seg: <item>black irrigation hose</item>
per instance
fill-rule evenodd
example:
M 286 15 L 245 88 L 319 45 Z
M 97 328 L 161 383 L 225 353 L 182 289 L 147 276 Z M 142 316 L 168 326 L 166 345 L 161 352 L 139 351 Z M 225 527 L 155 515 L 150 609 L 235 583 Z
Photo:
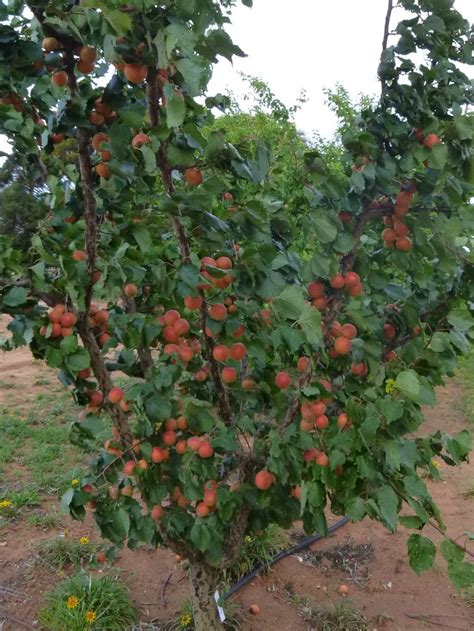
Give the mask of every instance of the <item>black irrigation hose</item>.
M 306 548 L 310 545 L 324 538 L 324 535 L 316 534 L 318 535 L 312 535 L 306 538 L 298 544 L 280 552 L 276 555 L 267 563 L 259 565 L 232 585 L 228 591 L 224 595 L 224 599 L 227 599 L 253 579 L 257 575 L 264 570 L 286 557 Z M 344 517 L 328 528 L 328 534 L 331 534 L 349 522 L 349 517 Z

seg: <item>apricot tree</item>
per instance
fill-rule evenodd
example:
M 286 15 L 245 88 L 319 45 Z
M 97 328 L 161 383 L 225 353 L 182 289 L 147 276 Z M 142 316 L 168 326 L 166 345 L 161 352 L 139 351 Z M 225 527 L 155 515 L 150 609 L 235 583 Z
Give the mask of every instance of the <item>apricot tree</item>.
M 377 519 L 393 532 L 400 523 L 415 530 L 408 540 L 409 559 L 416 572 L 431 566 L 437 549 L 421 531 L 429 523 L 444 532 L 442 519 L 423 478 L 439 476 L 433 457 L 455 466 L 467 458 L 471 446 L 469 433 L 423 435 L 421 405 L 435 403 L 434 387 L 455 370 L 457 356 L 469 350 L 473 331 L 473 196 L 472 86 L 458 65 L 472 63 L 469 25 L 447 0 L 400 0 L 399 7 L 409 14 L 389 37 L 393 2 L 389 3 L 380 67 L 382 97 L 344 126 L 342 169 L 330 169 L 317 149 L 305 153 L 300 192 L 288 191 L 268 148 L 259 142 L 243 150 L 229 143 L 216 124 L 208 131 L 213 110 L 226 104 L 222 95 L 203 97 L 216 59 L 243 54 L 224 30 L 234 0 L 139 0 L 126 4 L 113 0 L 12 1 L 0 8 L 0 78 L 2 131 L 43 176 L 49 195 L 50 214 L 33 239 L 34 264 L 0 239 L 0 305 L 12 317 L 6 350 L 24 344 L 58 372 L 84 410 L 71 429 L 73 440 L 95 453 L 89 473 L 61 499 L 73 517 L 82 518 L 88 506 L 103 536 L 116 544 L 166 546 L 189 559 L 194 622 L 199 631 L 219 628 L 213 596 L 223 570 L 236 562 L 243 537 L 274 522 L 286 528 L 299 519 L 307 531 L 326 532 L 326 507 L 353 520 Z M 472 583 L 474 567 L 463 560 L 463 550 L 447 538 L 440 548 L 456 586 Z M 49 168 L 41 152 L 51 153 L 65 143 L 69 149 L 59 171 Z M 97 450 L 97 438 L 111 420 L 108 440 Z

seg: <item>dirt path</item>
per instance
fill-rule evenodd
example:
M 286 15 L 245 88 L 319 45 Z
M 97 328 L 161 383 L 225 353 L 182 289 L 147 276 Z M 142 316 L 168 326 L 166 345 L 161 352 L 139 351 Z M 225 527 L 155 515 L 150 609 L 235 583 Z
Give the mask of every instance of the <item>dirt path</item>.
M 348 584 L 350 598 L 369 620 L 368 630 L 407 631 L 449 631 L 453 629 L 468 631 L 474 628 L 472 612 L 448 582 L 442 557 L 437 558 L 435 569 L 418 576 L 407 566 L 406 539 L 410 533 L 401 527 L 397 533 L 391 535 L 377 523 L 366 520 L 362 523 L 346 525 L 330 538 L 313 546 L 313 553 L 325 551 L 327 556 L 321 559 L 307 553 L 285 559 L 276 566 L 267 577 L 256 579 L 239 593 L 237 599 L 247 610 L 250 604 L 258 603 L 262 613 L 256 618 L 247 618 L 242 628 L 246 631 L 305 631 L 312 627 L 301 619 L 295 605 L 290 602 L 292 596 L 309 596 L 324 604 L 337 602 L 343 598 L 337 591 L 341 583 Z M 42 605 L 42 594 L 61 576 L 35 566 L 34 560 L 38 540 L 62 533 L 74 537 L 87 535 L 98 541 L 91 519 L 87 519 L 84 525 L 65 520 L 65 527 L 42 533 L 22 519 L 0 534 L 0 629 L 4 631 L 16 631 L 22 627 L 16 622 L 5 620 L 2 627 L 2 610 L 28 624 L 35 624 L 37 611 Z M 140 606 L 142 620 L 168 619 L 177 613 L 187 593 L 184 571 L 171 552 L 142 550 L 137 552 L 121 551 L 116 564 L 136 603 Z M 463 494 L 474 480 L 474 462 L 454 469 L 441 464 L 442 482 L 429 482 L 430 490 L 440 506 L 450 534 L 453 538 L 463 537 L 465 530 L 474 530 L 474 499 L 465 498 Z M 30 394 L 45 388 L 49 391 L 61 388 L 54 373 L 32 359 L 28 351 L 18 351 L 9 355 L 0 355 L 0 404 L 11 403 L 13 396 L 22 405 L 27 405 Z M 454 433 L 468 424 L 461 409 L 462 388 L 452 381 L 447 387 L 438 390 L 438 405 L 425 410 L 427 420 L 423 431 L 430 432 L 439 429 Z M 169 576 L 169 581 L 163 602 L 163 585 Z M 426 534 L 439 541 L 439 535 L 433 531 Z M 38 384 L 39 376 L 52 385 Z M 470 541 L 470 549 L 474 554 L 474 546 Z M 345 569 L 340 569 L 341 559 Z

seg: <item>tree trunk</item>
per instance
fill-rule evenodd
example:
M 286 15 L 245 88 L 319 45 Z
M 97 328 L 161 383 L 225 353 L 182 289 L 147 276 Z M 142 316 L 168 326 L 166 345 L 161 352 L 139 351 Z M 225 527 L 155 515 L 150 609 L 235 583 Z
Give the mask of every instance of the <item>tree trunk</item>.
M 218 573 L 202 564 L 190 562 L 190 590 L 193 619 L 195 631 L 222 631 L 223 627 L 218 616 L 216 602 L 214 596 L 218 583 Z

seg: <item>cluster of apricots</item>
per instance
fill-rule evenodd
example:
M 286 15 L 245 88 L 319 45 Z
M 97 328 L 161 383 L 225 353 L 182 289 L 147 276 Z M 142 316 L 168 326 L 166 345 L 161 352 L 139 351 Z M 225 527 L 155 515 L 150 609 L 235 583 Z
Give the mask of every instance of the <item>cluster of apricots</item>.
M 235 282 L 235 278 L 230 271 L 233 267 L 232 260 L 226 256 L 221 256 L 216 259 L 212 257 L 206 256 L 201 259 L 201 276 L 205 278 L 207 282 L 200 282 L 197 287 L 199 290 L 208 291 L 215 287 L 219 289 L 225 289 Z M 225 316 L 219 319 L 225 319 Z M 220 318 L 212 318 L 217 320 Z
M 108 179 L 110 176 L 110 166 L 106 163 L 112 159 L 112 153 L 103 145 L 109 143 L 109 136 L 104 132 L 98 132 L 91 138 L 91 145 L 100 158 L 101 160 L 94 168 L 97 174 L 104 179 Z
M 356 338 L 358 333 L 357 329 L 353 324 L 349 323 L 342 325 L 337 321 L 335 321 L 330 330 L 330 335 L 334 340 L 333 347 L 330 352 L 330 356 L 333 358 L 346 355 L 350 352 L 352 345 L 352 339 Z
M 414 194 L 414 190 L 402 190 L 397 194 L 394 207 L 393 215 L 385 216 L 384 223 L 387 227 L 382 231 L 382 238 L 387 248 L 396 248 L 402 251 L 408 251 L 412 249 L 412 241 L 408 236 L 409 232 L 409 228 L 404 222 L 404 217 L 408 212 L 411 201 Z
M 329 399 L 320 399 L 312 403 L 308 401 L 302 403 L 300 407 L 301 418 L 300 425 L 301 431 L 308 432 L 316 430 L 324 430 L 329 427 L 330 421 L 326 413 L 327 409 L 326 403 Z M 352 425 L 346 413 L 340 413 L 337 418 L 337 425 L 340 430 L 347 430 Z
M 102 348 L 111 337 L 109 330 L 109 312 L 105 309 L 100 309 L 97 305 L 91 304 L 89 311 L 89 321 L 88 319 L 89 326 L 93 328 L 99 347 Z
M 96 49 L 94 47 L 86 46 L 82 46 L 74 49 L 74 54 L 77 58 L 75 63 L 78 71 L 83 74 L 89 74 L 93 72 L 95 68 L 97 53 Z M 46 54 L 62 50 L 62 44 L 54 37 L 47 37 L 43 39 L 42 46 Z M 68 73 L 64 70 L 56 70 L 52 76 L 52 81 L 55 86 L 60 87 L 67 87 L 69 80 Z
M 40 327 L 40 334 L 45 337 L 55 338 L 72 336 L 74 333 L 74 327 L 77 322 L 77 317 L 75 313 L 66 310 L 66 306 L 63 304 L 58 304 L 47 313 L 48 317 L 49 323 Z
M 329 280 L 330 286 L 334 289 L 340 289 L 345 288 L 349 296 L 354 297 L 360 296 L 363 292 L 363 287 L 359 276 L 356 272 L 350 271 L 344 275 L 339 273 L 332 276 Z M 307 289 L 313 306 L 323 312 L 327 307 L 326 287 L 323 281 L 316 281 L 309 283 Z
M 103 101 L 101 97 L 100 97 L 95 100 L 95 106 L 93 110 L 92 109 L 89 116 L 89 120 L 93 125 L 98 126 L 105 124 L 109 124 L 113 122 L 118 116 L 116 111 L 114 111 L 110 105 Z

